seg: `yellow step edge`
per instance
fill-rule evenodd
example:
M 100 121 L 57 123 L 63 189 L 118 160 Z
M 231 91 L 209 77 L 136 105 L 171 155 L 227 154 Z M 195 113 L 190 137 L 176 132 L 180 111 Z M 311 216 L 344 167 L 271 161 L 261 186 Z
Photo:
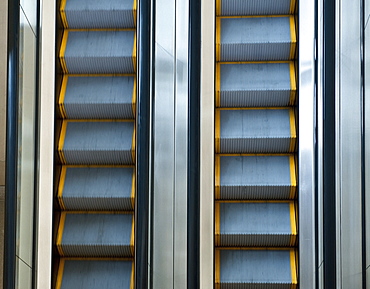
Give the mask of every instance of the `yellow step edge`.
M 297 181 L 296 176 L 296 167 L 294 154 L 292 157 L 291 155 L 289 159 L 290 165 L 290 174 L 291 186 L 289 199 L 294 199 L 296 194 Z
M 65 181 L 66 175 L 66 170 L 67 170 L 66 166 L 62 166 L 59 182 L 58 187 L 58 191 L 57 196 L 58 202 L 62 210 L 64 210 L 66 209 L 65 206 L 63 199 L 63 193 Z
M 220 244 L 220 210 L 220 204 L 221 203 L 217 202 L 215 204 L 215 246 L 219 246 Z
M 58 152 L 60 159 L 60 161 L 64 164 L 66 164 L 66 160 L 64 156 L 63 150 L 66 134 L 67 127 L 68 123 L 67 121 L 63 121 L 59 139 L 58 144 Z
M 68 76 L 66 75 L 64 75 L 62 81 L 61 90 L 59 95 L 58 106 L 59 104 L 59 109 L 63 119 L 65 119 L 68 117 L 66 113 L 66 111 L 64 105 L 65 96 L 68 82 Z
M 62 38 L 62 41 L 59 56 L 62 68 L 64 74 L 68 74 L 68 71 L 65 60 L 65 55 L 68 38 L 68 30 L 64 30 Z
M 215 199 L 220 199 L 220 165 L 220 156 L 216 155 L 215 158 Z
M 293 61 L 291 62 L 290 63 L 290 87 L 291 91 L 290 94 L 290 98 L 289 105 L 292 106 L 295 104 L 296 92 L 297 89 L 296 84 L 296 79 L 295 66 Z
M 65 212 L 62 212 L 60 216 L 59 224 L 57 232 L 56 244 L 57 246 L 58 252 L 60 256 L 64 256 L 64 253 L 62 249 L 62 241 L 64 229 L 65 224 L 65 220 L 66 216 Z
M 63 25 L 64 28 L 68 28 L 68 22 L 66 16 L 65 10 L 66 4 L 66 0 L 61 0 L 60 8 L 60 12 Z

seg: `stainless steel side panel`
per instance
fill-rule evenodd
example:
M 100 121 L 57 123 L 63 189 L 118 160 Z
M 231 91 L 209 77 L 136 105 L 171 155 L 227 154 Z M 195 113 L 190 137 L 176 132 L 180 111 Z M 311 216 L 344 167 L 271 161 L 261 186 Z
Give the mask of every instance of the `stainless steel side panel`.
M 153 140 L 154 149 L 153 154 L 153 192 L 152 196 L 153 208 L 151 215 L 152 221 L 152 288 L 186 288 L 187 269 L 187 176 L 188 110 L 188 37 L 189 0 L 157 0 L 155 4 L 155 44 L 154 65 Z
M 336 14 L 338 20 L 336 30 L 338 60 L 336 64 L 338 89 L 336 95 L 337 110 L 336 119 L 337 126 L 336 137 L 337 148 L 336 152 L 337 168 L 336 206 L 337 218 L 337 238 L 339 242 L 337 246 L 337 288 L 362 288 L 362 223 L 361 204 L 362 200 L 361 191 L 361 95 L 361 52 L 360 48 L 361 10 L 361 0 L 337 0 L 338 10 Z
M 174 183 L 175 149 L 174 139 L 175 127 L 175 115 L 174 111 L 175 101 L 175 85 L 174 81 L 176 76 L 175 71 L 175 1 L 159 0 L 155 2 L 155 52 L 154 56 L 155 70 L 154 80 L 153 125 L 153 144 L 154 148 L 153 157 L 153 170 L 152 227 L 152 238 L 153 242 L 152 247 L 152 288 L 159 288 L 168 289 L 173 288 L 174 276 L 174 203 L 175 199 L 174 194 L 175 181 Z
M 299 188 L 298 204 L 299 208 L 299 271 L 298 275 L 300 288 L 315 288 L 315 282 L 316 267 L 315 258 L 315 165 L 315 152 L 314 148 L 315 144 L 315 68 L 315 1 L 307 0 L 301 0 L 298 5 L 299 9 L 298 13 L 299 21 L 299 58 L 298 62 L 299 76 L 299 133 L 298 158 L 299 166 L 298 170 Z

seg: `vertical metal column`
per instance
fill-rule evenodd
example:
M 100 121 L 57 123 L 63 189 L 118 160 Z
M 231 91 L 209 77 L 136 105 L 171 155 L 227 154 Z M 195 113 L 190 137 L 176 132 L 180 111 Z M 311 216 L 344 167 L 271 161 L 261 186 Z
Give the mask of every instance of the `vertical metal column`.
M 188 0 L 157 0 L 154 7 L 155 19 L 155 27 L 154 40 L 155 44 L 154 61 L 153 133 L 153 180 L 152 203 L 152 263 L 152 288 L 186 288 L 187 224 L 187 151 L 188 81 Z
M 361 26 L 361 0 L 337 0 L 336 4 L 338 8 L 336 33 L 338 60 L 336 64 L 338 89 L 336 93 L 336 102 L 338 106 L 336 118 L 337 127 L 336 134 L 337 185 L 336 189 L 337 237 L 340 243 L 337 243 L 337 288 L 362 288 L 362 215 L 361 152 L 361 112 L 362 108 L 361 65 L 361 36 L 360 32 Z
M 299 143 L 298 147 L 299 177 L 299 236 L 299 284 L 300 288 L 315 288 L 315 282 L 316 267 L 315 256 L 315 120 L 315 34 L 315 1 L 305 0 L 301 0 L 298 7 L 299 27 L 299 49 L 298 53 L 299 102 L 298 106 L 299 112 Z

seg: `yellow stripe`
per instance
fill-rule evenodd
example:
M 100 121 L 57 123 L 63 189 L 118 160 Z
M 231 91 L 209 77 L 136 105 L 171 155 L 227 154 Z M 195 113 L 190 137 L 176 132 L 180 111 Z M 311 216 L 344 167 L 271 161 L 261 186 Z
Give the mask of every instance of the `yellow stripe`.
M 295 10 L 295 0 L 291 0 L 290 5 L 290 11 L 289 9 L 290 14 L 294 14 Z
M 215 246 L 219 246 L 220 244 L 220 204 L 221 203 L 217 202 L 215 204 Z
M 220 61 L 221 57 L 221 19 L 217 17 L 216 20 L 216 61 Z
M 291 108 L 289 112 L 290 122 L 290 133 L 291 137 L 290 144 L 289 152 L 294 152 L 296 143 L 296 130 L 295 121 L 294 110 L 292 109 Z
M 134 129 L 132 139 L 132 148 L 131 152 L 133 164 L 134 163 L 136 162 L 135 154 L 135 150 L 136 134 L 136 128 L 134 125 Z
M 66 30 L 64 30 L 62 40 L 60 52 L 60 59 L 62 67 L 63 72 L 66 74 L 68 73 L 68 70 L 65 61 L 65 57 L 64 59 L 67 44 L 68 36 L 68 31 Z
M 221 0 L 216 0 L 216 16 L 220 16 L 222 14 L 221 7 Z
M 217 109 L 215 112 L 215 151 L 216 153 L 220 152 L 220 110 Z
M 135 194 L 136 180 L 135 171 L 133 172 L 132 181 L 131 196 L 131 200 L 132 208 L 135 209 Z
M 289 158 L 290 164 L 290 174 L 291 184 L 290 195 L 290 199 L 294 199 L 296 191 L 296 176 L 295 167 L 294 156 L 290 156 L 290 160 Z
M 220 107 L 221 106 L 220 101 L 221 88 L 220 81 L 221 76 L 220 75 L 220 64 L 216 64 L 216 107 Z
M 291 91 L 290 94 L 290 98 L 289 105 L 292 106 L 293 106 L 295 102 L 296 90 L 296 84 L 295 69 L 294 64 L 292 61 L 290 64 L 290 87 Z
M 63 77 L 60 94 L 59 99 L 59 106 L 60 112 L 62 116 L 64 119 L 67 118 L 67 115 L 65 110 L 64 103 L 66 91 L 68 80 L 68 76 L 64 75 Z
M 62 212 L 60 218 L 58 230 L 57 235 L 57 248 L 60 256 L 64 256 L 64 254 L 62 248 L 62 240 L 64 228 L 66 215 L 66 212 Z
M 61 4 L 60 9 L 61 17 L 64 28 L 68 28 L 68 23 L 65 12 L 66 2 L 66 0 L 61 0 Z
M 132 228 L 131 233 L 130 244 L 132 256 L 134 256 L 134 238 L 135 234 L 134 223 L 134 215 L 132 215 Z
M 134 264 L 136 263 L 132 262 L 132 269 L 131 278 L 130 285 L 130 289 L 134 289 L 135 272 L 134 274 L 135 267 Z
M 60 158 L 62 163 L 65 164 L 66 162 L 63 151 L 63 148 L 66 135 L 67 126 L 68 122 L 67 121 L 63 121 L 58 144 L 58 150 Z
M 215 282 L 216 284 L 220 284 L 220 250 L 216 249 L 215 252 Z
M 295 252 L 296 251 L 292 250 L 290 252 L 290 257 L 291 271 L 292 283 L 293 285 L 297 284 L 297 280 L 296 263 Z
M 57 274 L 56 289 L 61 289 L 62 281 L 63 277 L 64 269 L 65 260 L 63 259 L 61 259 L 59 263 L 58 272 Z
M 136 93 L 137 89 L 136 84 L 137 86 L 136 78 L 134 78 L 134 83 L 132 97 L 132 106 L 133 116 L 135 119 L 136 115 Z
M 294 59 L 296 47 L 296 33 L 295 29 L 294 16 L 290 16 L 290 24 L 291 40 L 290 57 L 290 59 Z
M 136 44 L 137 46 L 136 32 L 134 35 L 134 41 L 132 55 L 132 61 L 133 63 L 134 71 L 136 71 L 136 53 L 137 49 Z
M 294 246 L 295 244 L 295 237 L 297 234 L 296 217 L 295 213 L 295 209 L 294 202 L 291 202 L 290 205 L 290 214 L 291 230 L 293 238 L 291 240 L 291 244 L 289 245 Z
M 63 191 L 65 182 L 66 174 L 66 167 L 64 166 L 62 166 L 60 178 L 59 182 L 58 191 L 57 197 L 58 197 L 59 204 L 61 208 L 61 209 L 65 210 L 65 207 L 62 196 L 63 195 Z
M 219 156 L 215 156 L 215 199 L 220 199 L 220 158 Z
M 134 0 L 133 3 L 133 16 L 135 28 L 137 25 L 137 4 L 136 0 Z

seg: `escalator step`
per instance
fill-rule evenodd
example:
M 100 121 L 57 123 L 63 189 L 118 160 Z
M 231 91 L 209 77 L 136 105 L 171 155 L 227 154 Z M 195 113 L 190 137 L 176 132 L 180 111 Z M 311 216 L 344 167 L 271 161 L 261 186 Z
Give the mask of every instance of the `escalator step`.
M 256 1 L 234 0 L 217 0 L 216 11 L 217 16 L 231 16 L 254 15 L 282 15 L 293 14 L 295 5 L 295 0 L 260 0 Z
M 56 289 L 69 289 L 73 288 L 84 289 L 122 288 L 127 289 L 134 288 L 134 262 L 129 260 L 101 260 L 97 259 L 91 260 L 87 259 L 83 260 L 63 258 L 59 261 L 59 266 L 57 280 Z
M 89 122 L 73 121 L 64 120 L 62 125 L 62 129 L 58 147 L 59 155 L 63 164 L 74 165 L 98 165 L 106 164 L 110 165 L 114 164 L 119 165 L 130 165 L 134 163 L 135 155 L 135 149 L 134 145 L 135 141 L 134 125 L 134 121 L 93 121 Z
M 61 0 L 61 16 L 64 28 L 70 28 L 74 29 L 77 28 L 81 29 L 92 28 L 131 28 L 135 27 L 136 17 L 136 0 L 108 0 L 104 1 L 96 0 Z
M 134 167 L 77 167 L 63 166 L 61 173 L 58 191 L 58 199 L 60 206 L 63 210 L 122 210 L 134 210 L 135 176 Z
M 72 76 L 65 76 L 63 80 L 59 103 L 60 108 L 63 118 L 76 119 L 114 119 L 118 118 L 125 119 L 130 119 L 134 118 L 135 107 L 136 103 L 136 88 L 135 77 L 131 76 L 106 76 L 96 77 L 88 76 L 84 77 Z
M 220 109 L 216 110 L 216 116 L 215 120 L 216 130 L 216 134 L 215 138 L 216 144 L 216 153 L 279 153 L 294 152 L 296 143 L 296 133 L 294 112 L 293 109 L 285 109 Z
M 255 63 L 233 64 L 218 64 L 216 73 L 217 77 L 216 84 L 216 107 L 259 107 L 282 106 L 294 105 L 296 93 L 296 81 L 293 61 L 284 63 Z
M 230 200 L 263 199 L 291 199 L 295 198 L 296 192 L 296 169 L 293 155 L 280 156 L 272 155 L 254 156 L 256 155 L 244 156 L 222 156 L 216 155 L 215 162 L 215 195 L 216 199 Z
M 136 60 L 136 43 L 134 30 L 116 31 L 71 31 L 65 30 L 63 36 L 62 45 L 60 53 L 61 62 L 64 73 L 75 74 L 99 74 L 104 73 L 108 74 L 125 73 L 134 73 Z
M 295 216 L 295 208 L 293 202 L 238 202 L 217 202 L 215 206 L 215 246 L 229 246 L 233 247 L 248 246 L 294 246 L 296 242 L 297 230 Z
M 57 242 L 57 246 L 60 256 L 81 257 L 133 257 L 134 249 L 134 219 L 132 213 L 92 213 L 70 212 L 62 212 L 58 230 Z
M 216 61 L 260 61 L 283 60 L 290 60 L 294 58 L 295 53 L 296 41 L 295 26 L 293 16 L 283 16 L 281 17 L 252 17 L 230 18 L 217 18 L 216 23 L 217 27 L 216 42 Z
M 215 254 L 216 264 L 216 288 L 224 289 L 246 288 L 265 289 L 286 289 L 297 288 L 297 277 L 295 251 L 292 249 L 272 250 L 274 249 L 266 250 L 216 250 Z

